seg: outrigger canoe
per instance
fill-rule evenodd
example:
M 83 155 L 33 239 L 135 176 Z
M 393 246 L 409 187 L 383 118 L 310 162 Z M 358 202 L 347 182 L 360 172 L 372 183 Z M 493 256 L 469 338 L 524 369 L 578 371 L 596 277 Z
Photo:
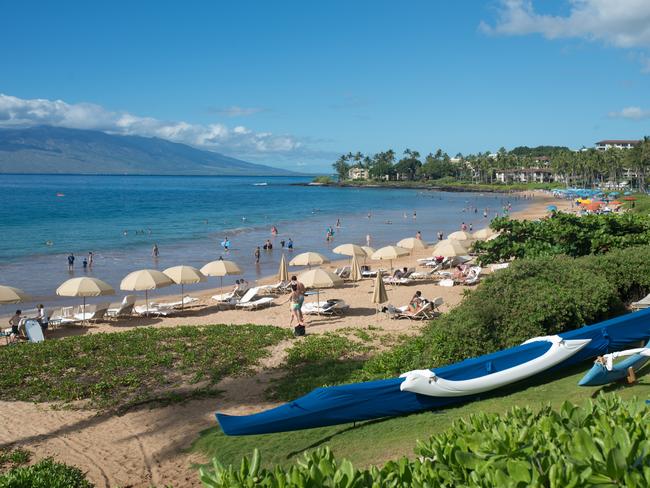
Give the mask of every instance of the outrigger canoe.
M 578 384 L 580 386 L 599 386 L 604 385 L 625 379 L 628 375 L 628 369 L 631 368 L 636 372 L 646 364 L 650 358 L 650 342 L 648 342 L 645 347 L 632 349 L 608 354 L 598 357 L 591 369 L 585 375 Z M 627 358 L 615 363 L 617 358 Z
M 410 371 L 397 378 L 329 387 L 319 388 L 300 398 L 272 409 L 251 415 L 235 416 L 217 413 L 217 420 L 226 435 L 249 435 L 289 431 L 391 417 L 433 410 L 478 399 L 485 393 L 549 372 L 560 371 L 599 356 L 621 350 L 650 338 L 650 308 L 553 336 L 534 338 L 518 346 L 438 368 Z

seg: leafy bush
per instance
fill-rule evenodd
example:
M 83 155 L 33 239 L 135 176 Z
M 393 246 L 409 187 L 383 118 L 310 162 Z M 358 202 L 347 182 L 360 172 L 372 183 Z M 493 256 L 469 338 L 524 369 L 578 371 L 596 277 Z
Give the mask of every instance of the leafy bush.
M 333 183 L 333 181 L 331 177 L 329 176 L 317 176 L 311 181 L 314 183 L 325 184 L 329 184 Z
M 206 327 L 143 328 L 117 334 L 92 334 L 39 343 L 0 348 L 0 399 L 12 401 L 60 401 L 89 400 L 91 405 L 97 407 L 121 407 L 147 401 L 173 399 L 173 389 L 188 384 L 194 385 L 201 382 L 196 391 L 207 391 L 225 376 L 242 373 L 267 354 L 266 348 L 291 336 L 287 330 L 269 326 L 241 325 L 233 326 L 215 325 Z
M 211 467 L 200 469 L 200 478 L 206 487 L 282 487 L 289 488 L 325 486 L 334 488 L 438 486 L 495 487 L 547 487 L 608 486 L 644 487 L 650 485 L 650 430 L 646 428 L 650 420 L 650 411 L 636 402 L 624 403 L 616 395 L 602 396 L 584 408 L 565 403 L 558 412 L 547 407 L 536 413 L 527 408 L 515 408 L 503 416 L 492 414 L 475 414 L 464 420 L 455 422 L 449 430 L 417 444 L 415 461 L 405 458 L 389 462 L 381 468 L 356 469 L 348 460 L 338 461 L 327 447 L 306 453 L 301 461 L 288 468 L 277 466 L 270 470 L 261 467 L 259 452 L 255 451 L 251 459 L 244 458 L 239 467 L 224 466 L 215 458 Z
M 572 259 L 565 256 L 516 260 L 508 268 L 488 276 L 478 288 L 468 293 L 460 305 L 427 325 L 419 337 L 370 359 L 355 379 L 359 380 L 390 376 L 409 370 L 440 366 L 513 346 L 535 336 L 555 334 L 607 319 L 624 311 L 624 304 L 650 293 L 650 247 L 645 246 L 614 251 L 601 255 Z
M 493 240 L 475 243 L 474 249 L 480 253 L 479 262 L 485 264 L 508 260 L 512 258 L 530 258 L 543 256 L 564 255 L 576 257 L 592 254 L 599 254 L 622 248 L 650 244 L 650 217 L 630 213 L 601 215 L 588 215 L 580 217 L 565 213 L 557 213 L 550 218 L 537 221 L 511 220 L 505 217 L 495 219 L 490 226 L 501 234 Z
M 49 457 L 31 466 L 27 466 L 15 467 L 4 473 L 0 474 L 0 488 L 92 488 L 95 486 L 87 480 L 84 473 L 78 468 L 61 463 L 56 462 Z

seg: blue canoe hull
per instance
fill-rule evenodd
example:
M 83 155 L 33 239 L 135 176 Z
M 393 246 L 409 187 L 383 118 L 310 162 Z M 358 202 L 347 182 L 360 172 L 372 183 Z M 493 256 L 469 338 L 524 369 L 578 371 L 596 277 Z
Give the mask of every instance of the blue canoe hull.
M 289 431 L 404 415 L 436 409 L 477 399 L 481 394 L 453 397 L 435 397 L 400 391 L 402 377 L 384 380 L 359 383 L 316 389 L 304 396 L 275 408 L 252 415 L 234 416 L 217 413 L 216 417 L 224 433 L 228 435 L 249 435 Z M 565 339 L 591 339 L 587 345 L 570 358 L 543 372 L 558 371 L 607 353 L 622 350 L 629 345 L 650 339 L 650 309 L 646 309 L 558 335 Z M 549 342 L 533 342 L 460 362 L 433 370 L 438 377 L 456 381 L 477 378 L 520 365 L 544 354 L 551 347 Z
M 592 367 L 578 383 L 579 386 L 600 386 L 623 380 L 628 376 L 628 368 L 632 367 L 635 372 L 644 366 L 650 359 L 650 357 L 638 354 L 634 354 L 623 360 L 618 362 L 613 366 L 612 370 L 608 370 L 603 364 L 596 363 Z M 650 348 L 650 342 L 644 346 Z

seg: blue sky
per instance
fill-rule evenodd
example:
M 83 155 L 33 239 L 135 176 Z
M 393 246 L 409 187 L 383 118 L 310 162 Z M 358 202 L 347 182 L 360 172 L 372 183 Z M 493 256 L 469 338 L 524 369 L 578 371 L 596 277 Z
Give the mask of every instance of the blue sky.
M 5 2 L 0 24 L 0 126 L 21 126 L 41 123 L 170 138 L 256 162 L 313 172 L 327 170 L 338 153 L 350 151 L 376 152 L 390 147 L 398 151 L 408 147 L 426 153 L 441 147 L 451 154 L 510 148 L 519 145 L 559 144 L 577 148 L 603 138 L 635 138 L 650 134 L 650 4 L 647 0 L 477 1 L 373 1 L 103 2 L 26 2 Z

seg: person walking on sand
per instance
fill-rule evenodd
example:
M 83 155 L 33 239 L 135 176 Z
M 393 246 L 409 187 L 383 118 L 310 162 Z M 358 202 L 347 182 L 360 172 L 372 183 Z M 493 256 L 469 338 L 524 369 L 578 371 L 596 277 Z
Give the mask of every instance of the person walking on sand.
M 366 236 L 366 244 L 369 248 L 371 245 L 371 236 L 372 235 L 368 234 Z
M 290 286 L 291 290 L 288 300 L 286 301 L 290 303 L 290 315 L 291 313 L 290 323 L 289 327 L 292 327 L 294 319 L 295 318 L 298 326 L 305 326 L 302 322 L 301 303 L 301 296 L 298 290 L 297 285 L 292 283 Z
M 75 258 L 73 253 L 70 253 L 67 258 L 68 265 L 68 269 L 69 271 L 73 271 Z
M 159 249 L 157 245 L 158 244 L 154 244 L 152 250 L 152 256 L 155 260 L 156 259 L 159 257 Z
M 256 264 L 259 264 L 260 260 L 260 254 L 261 256 L 260 248 L 261 247 L 257 246 L 254 253 L 255 260 Z

